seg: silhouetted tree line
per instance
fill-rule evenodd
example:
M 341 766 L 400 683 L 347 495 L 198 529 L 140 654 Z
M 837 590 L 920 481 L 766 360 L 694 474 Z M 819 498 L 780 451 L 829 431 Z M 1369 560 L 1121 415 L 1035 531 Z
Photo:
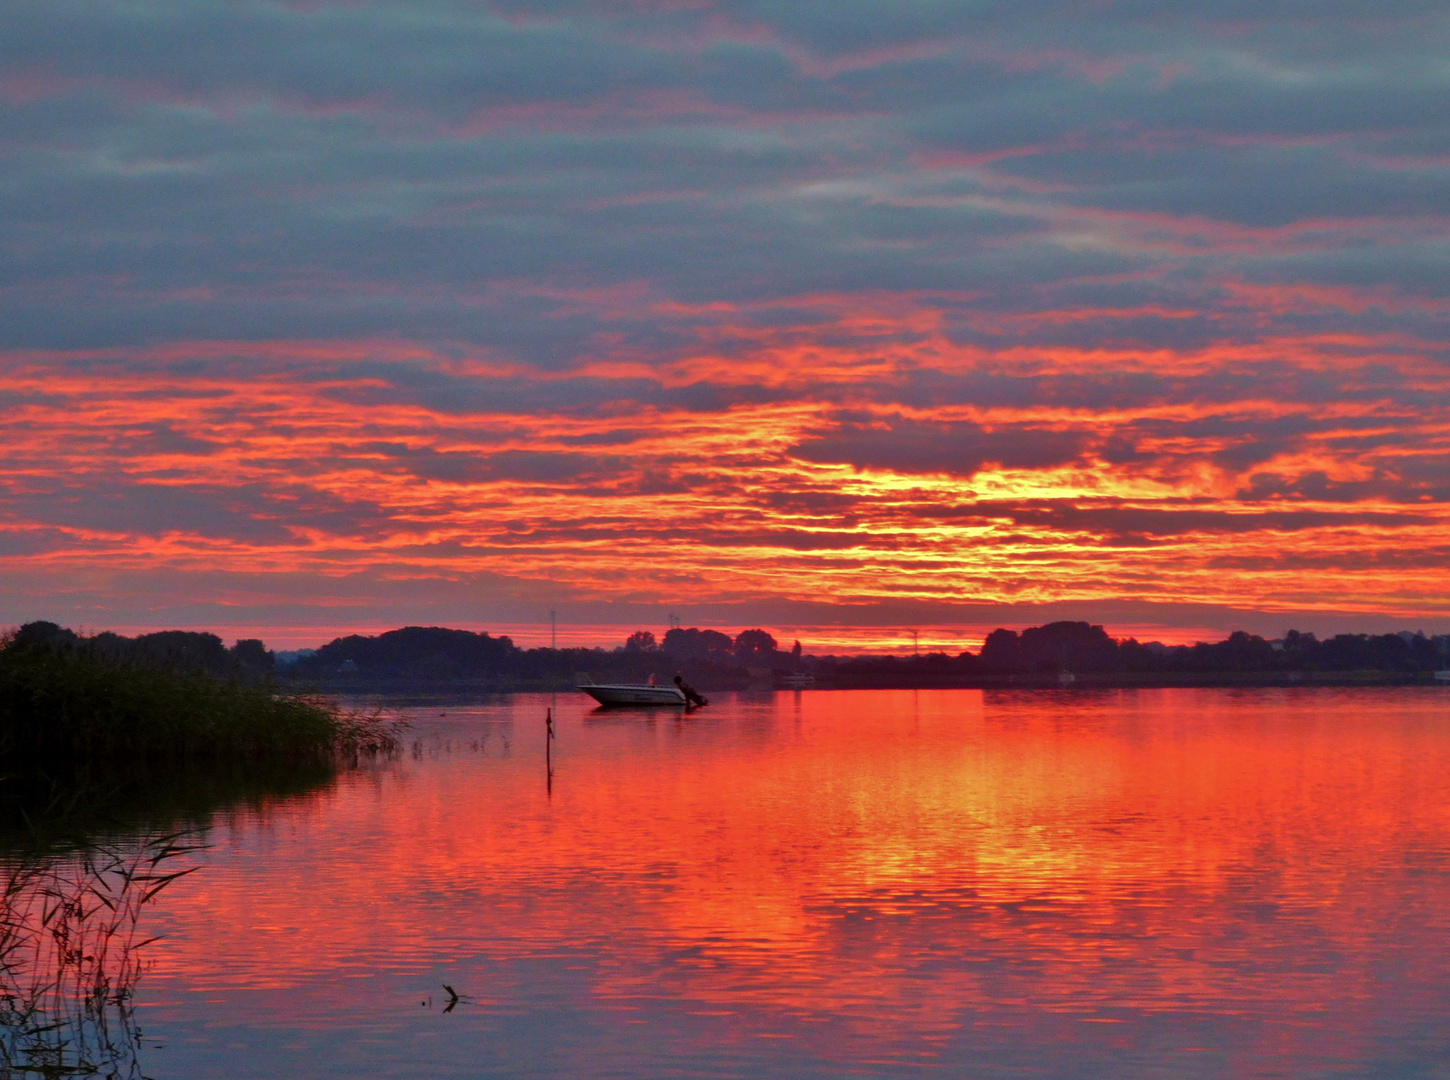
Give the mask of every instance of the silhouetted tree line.
M 508 637 L 436 627 L 408 627 L 371 637 L 356 635 L 337 639 L 283 669 L 290 678 L 331 683 L 337 681 L 404 683 L 419 681 L 471 681 L 496 684 L 500 689 L 529 684 L 555 685 L 587 677 L 599 681 L 642 681 L 652 674 L 662 681 L 687 667 L 693 680 L 717 683 L 747 679 L 764 670 L 789 670 L 799 661 L 799 650 L 783 654 L 770 634 L 762 630 L 747 630 L 733 638 L 716 630 L 672 629 L 660 643 L 651 631 L 632 633 L 621 648 L 522 649 Z
M 50 622 L 24 625 L 8 647 L 87 651 L 120 662 L 198 670 L 231 676 L 278 676 L 306 684 L 404 687 L 454 681 L 499 690 L 570 685 L 577 680 L 641 681 L 652 675 L 663 681 L 680 671 L 704 688 L 769 683 L 778 674 L 797 671 L 813 673 L 822 685 L 934 686 L 1054 682 L 1064 673 L 1091 680 L 1241 681 L 1245 677 L 1372 673 L 1418 680 L 1450 666 L 1450 636 L 1343 634 L 1321 641 L 1312 634 L 1291 631 L 1279 642 L 1237 631 L 1221 642 L 1179 646 L 1112 639 L 1101 626 L 1064 620 L 1020 631 L 997 629 L 987 637 L 980 653 L 929 653 L 911 656 L 805 656 L 798 641 L 786 652 L 767 631 L 751 628 L 733 636 L 711 629 L 673 628 L 660 641 L 649 631 L 634 632 L 620 648 L 522 649 L 506 636 L 435 627 L 407 627 L 374 636 L 353 635 L 337 639 L 287 666 L 277 665 L 260 640 L 242 640 L 228 650 L 215 634 L 171 630 L 129 638 L 110 633 L 84 637 Z
M 1450 637 L 1429 638 L 1422 634 L 1342 634 L 1320 642 L 1313 634 L 1290 630 L 1282 641 L 1274 642 L 1240 631 L 1219 642 L 1180 647 L 1111 638 L 1101 626 L 1064 620 L 1018 632 L 999 628 L 987 636 L 980 654 L 964 652 L 954 657 L 939 652 L 910 657 L 811 658 L 814 671 L 846 679 L 917 678 L 930 684 L 966 679 L 1045 679 L 1067 673 L 1077 676 L 1166 676 L 1207 677 L 1374 673 L 1427 678 L 1436 670 L 1446 668 Z
M 43 649 L 59 653 L 74 652 L 87 654 L 116 663 L 190 671 L 199 671 L 218 676 L 264 677 L 274 671 L 274 656 L 259 639 L 240 640 L 230 649 L 225 647 L 221 638 L 212 633 L 183 631 L 163 631 L 130 638 L 109 632 L 83 636 L 51 622 L 39 621 L 23 625 L 5 647 L 12 649 Z
M 998 629 L 989 636 L 977 661 L 985 668 L 1006 671 L 1040 671 L 1205 673 L 1332 672 L 1372 671 L 1406 673 L 1432 672 L 1444 664 L 1444 640 L 1418 635 L 1341 634 L 1320 643 L 1312 633 L 1289 632 L 1281 643 L 1239 631 L 1220 642 L 1171 647 L 1144 645 L 1133 639 L 1115 641 L 1100 627 L 1081 622 L 1060 622 L 1015 633 Z
M 521 649 L 507 637 L 439 628 L 408 627 L 373 637 L 354 636 L 338 639 L 292 666 L 291 675 L 306 680 L 403 683 L 416 681 L 475 680 L 505 688 L 518 685 L 562 685 L 583 677 L 602 681 L 640 681 L 653 674 L 662 679 L 679 670 L 704 687 L 760 683 L 792 670 L 812 673 L 825 685 L 950 685 L 975 682 L 1054 681 L 1065 671 L 1080 677 L 1182 676 L 1199 678 L 1317 672 L 1332 673 L 1379 672 L 1419 678 L 1450 664 L 1445 655 L 1450 638 L 1428 638 L 1423 635 L 1339 635 L 1324 641 L 1292 630 L 1280 643 L 1238 631 L 1221 642 L 1172 647 L 1111 638 L 1101 626 L 1064 620 L 1018 632 L 1000 628 L 988 636 L 980 653 L 929 653 L 917 656 L 803 656 L 799 642 L 785 652 L 768 632 L 753 628 L 732 636 L 713 629 L 673 628 L 659 641 L 651 631 L 635 631 L 620 648 Z

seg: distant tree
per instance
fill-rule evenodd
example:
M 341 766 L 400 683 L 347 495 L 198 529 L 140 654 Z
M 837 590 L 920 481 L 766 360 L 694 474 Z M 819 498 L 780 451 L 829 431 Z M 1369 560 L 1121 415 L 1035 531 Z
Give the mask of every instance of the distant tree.
M 1117 648 L 1117 664 L 1120 670 L 1143 673 L 1161 671 L 1168 665 L 1164 657 L 1170 656 L 1170 649 L 1157 642 L 1147 644 L 1141 643 L 1134 638 L 1119 640 Z
M 71 630 L 47 621 L 37 621 L 23 625 L 16 633 L 12 642 L 18 648 L 35 647 L 60 651 L 78 646 L 82 639 Z
M 1019 635 L 1014 631 L 1002 627 L 991 632 L 985 640 L 979 657 L 984 666 L 1001 671 L 1016 671 L 1021 663 L 1021 646 Z
M 712 659 L 728 663 L 733 659 L 733 643 L 730 637 L 718 631 L 707 629 L 692 628 L 673 628 L 666 633 L 663 643 L 664 652 L 682 658 Z
M 1317 655 L 1318 665 L 1328 670 L 1344 671 L 1363 670 L 1396 671 L 1429 670 L 1437 662 L 1432 642 L 1422 636 L 1393 634 L 1377 635 L 1355 634 L 1340 634 L 1321 643 Z
M 629 635 L 625 642 L 625 649 L 634 652 L 650 652 L 657 651 L 659 647 L 654 634 L 649 631 L 637 631 Z
M 1304 633 L 1291 629 L 1285 635 L 1283 640 L 1285 652 L 1304 652 L 1311 653 L 1317 648 L 1318 644 L 1316 637 L 1312 632 Z
M 1430 638 L 1420 632 L 1409 642 L 1413 659 L 1412 663 L 1415 669 L 1429 671 L 1438 667 L 1441 659 L 1441 650 L 1435 639 Z
M 344 668 L 376 676 L 394 677 L 417 676 L 442 677 L 464 677 L 506 672 L 515 668 L 521 652 L 509 638 L 438 627 L 406 627 L 373 637 L 354 635 L 334 640 L 293 667 L 299 676 L 332 674 Z
M 1249 671 L 1268 670 L 1274 667 L 1276 657 L 1272 645 L 1260 636 L 1241 631 L 1235 631 L 1223 642 L 1216 647 L 1219 651 L 1225 667 L 1235 671 Z
M 792 659 L 797 662 L 801 659 L 802 653 L 802 645 L 799 640 L 795 640 L 791 652 Z
M 215 673 L 223 672 L 230 668 L 229 657 L 220 637 L 215 634 L 185 631 L 161 631 L 135 637 L 132 648 L 136 657 L 144 662 L 182 669 L 205 670 Z
M 742 631 L 734 640 L 734 649 L 737 656 L 743 661 L 750 659 L 773 657 L 778 650 L 776 639 L 763 629 L 750 629 Z
M 258 639 L 242 639 L 237 641 L 230 651 L 232 656 L 240 667 L 247 671 L 260 673 L 273 671 L 275 664 L 274 655 L 266 649 L 264 643 Z
M 1103 627 L 1079 621 L 1060 621 L 1024 630 L 1020 636 L 1021 661 L 1024 667 L 1034 671 L 1095 671 L 1112 670 L 1117 667 L 1117 643 L 1107 635 Z
M 1219 673 L 1232 672 L 1251 672 L 1275 670 L 1279 665 L 1279 655 L 1268 641 L 1259 636 L 1236 630 L 1225 640 L 1215 643 L 1197 642 L 1181 660 L 1182 666 L 1194 671 Z

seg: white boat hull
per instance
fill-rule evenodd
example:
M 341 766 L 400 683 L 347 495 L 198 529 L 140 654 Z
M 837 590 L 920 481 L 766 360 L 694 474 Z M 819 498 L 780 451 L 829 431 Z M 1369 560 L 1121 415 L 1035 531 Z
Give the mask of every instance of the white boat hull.
M 598 685 L 579 685 L 577 689 L 593 697 L 599 704 L 607 706 L 664 706 L 683 707 L 687 705 L 687 700 L 683 692 L 673 685 L 625 684 L 612 684 Z

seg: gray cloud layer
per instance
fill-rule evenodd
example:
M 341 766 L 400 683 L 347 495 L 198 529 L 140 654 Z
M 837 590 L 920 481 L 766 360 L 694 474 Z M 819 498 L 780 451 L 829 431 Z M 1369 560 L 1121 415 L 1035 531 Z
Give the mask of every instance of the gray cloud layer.
M 543 365 L 588 349 L 595 313 L 472 307 L 483 286 L 524 280 L 574 288 L 642 281 L 677 299 L 740 300 L 871 288 L 980 291 L 979 304 L 1025 311 L 1059 302 L 1057 291 L 1164 265 L 1168 279 L 1117 289 L 1141 300 L 1189 288 L 1204 275 L 1349 282 L 1444 298 L 1444 207 L 1450 194 L 1450 88 L 1444 8 L 1428 4 L 1245 7 L 1233 4 L 833 4 L 566 5 L 7 2 L 0 6 L 4 164 L 0 236 L 7 253 L 0 332 L 11 344 L 69 346 L 190 337 L 340 336 L 383 333 L 488 344 Z M 1234 230 L 1290 228 L 1305 235 L 1236 234 Z M 1195 237 L 1167 219 L 1202 219 Z M 1383 259 L 1386 242 L 1413 257 Z M 1313 267 L 1281 262 L 1312 253 Z

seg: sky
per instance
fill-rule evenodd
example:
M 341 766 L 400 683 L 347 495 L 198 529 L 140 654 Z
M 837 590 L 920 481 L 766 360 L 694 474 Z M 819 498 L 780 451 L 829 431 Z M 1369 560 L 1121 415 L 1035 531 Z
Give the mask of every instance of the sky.
M 944 643 L 979 641 L 984 628 L 1082 617 L 1146 641 L 1297 629 L 1450 632 L 1450 9 L 1420 0 L 1256 3 L 642 0 L 586 3 L 0 0 L 0 625 L 40 618 L 97 629 L 203 628 L 295 646 L 412 623 L 511 629 L 519 640 L 545 641 L 552 609 L 568 642 L 680 621 L 900 645 L 915 626 Z

